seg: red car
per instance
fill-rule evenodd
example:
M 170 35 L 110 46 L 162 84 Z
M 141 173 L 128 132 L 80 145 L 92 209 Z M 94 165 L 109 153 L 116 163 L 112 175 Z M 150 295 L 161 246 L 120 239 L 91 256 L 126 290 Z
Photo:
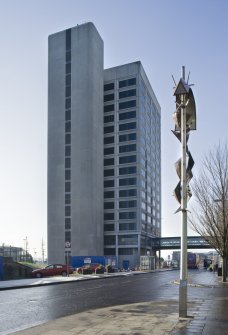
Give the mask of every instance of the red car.
M 38 278 L 40 278 L 44 276 L 54 276 L 59 275 L 66 276 L 67 274 L 67 265 L 61 264 L 52 264 L 45 267 L 46 268 L 37 269 L 32 271 L 32 276 Z M 71 274 L 75 271 L 74 270 L 71 266 L 68 266 L 68 273 Z

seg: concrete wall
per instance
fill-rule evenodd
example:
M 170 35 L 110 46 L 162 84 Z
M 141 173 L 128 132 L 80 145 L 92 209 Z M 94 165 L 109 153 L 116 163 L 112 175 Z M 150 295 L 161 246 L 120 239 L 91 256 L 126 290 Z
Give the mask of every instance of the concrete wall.
M 103 255 L 103 250 L 103 42 L 92 22 L 71 29 L 71 141 L 71 244 L 71 255 Z M 66 30 L 49 36 L 48 97 L 48 258 L 49 262 L 65 262 L 65 219 L 64 215 L 65 193 L 64 165 L 65 159 L 64 153 L 65 139 L 65 56 Z

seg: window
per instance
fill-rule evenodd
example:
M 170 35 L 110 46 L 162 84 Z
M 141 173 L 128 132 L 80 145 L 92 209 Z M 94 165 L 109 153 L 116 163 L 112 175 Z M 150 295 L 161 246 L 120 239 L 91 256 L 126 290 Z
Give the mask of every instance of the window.
M 120 110 L 128 108 L 136 107 L 136 100 L 128 100 L 130 101 L 120 102 L 119 105 L 119 110 Z
M 71 134 L 66 134 L 65 137 L 65 144 L 71 144 Z
M 105 84 L 104 87 L 104 91 L 113 90 L 114 88 L 114 83 L 107 83 L 109 84 Z
M 71 62 L 71 51 L 66 51 L 66 63 Z
M 108 159 L 104 159 L 104 166 L 114 165 L 114 158 L 110 158 Z
M 66 86 L 65 89 L 65 95 L 66 97 L 70 97 L 71 95 L 71 86 Z
M 65 78 L 65 84 L 66 86 L 70 86 L 71 84 L 71 74 L 67 74 Z
M 134 230 L 138 229 L 136 227 L 136 223 L 134 222 L 126 222 L 124 223 L 119 223 L 119 230 L 122 231 Z
M 65 108 L 68 109 L 71 107 L 71 98 L 66 98 L 65 101 Z
M 110 136 L 108 137 L 104 137 L 104 144 L 109 144 L 114 143 L 114 136 Z
M 104 193 L 104 197 L 105 199 L 110 198 L 114 198 L 114 191 L 105 191 Z
M 119 217 L 120 221 L 122 219 L 136 219 L 136 212 L 119 212 Z
M 113 176 L 114 176 L 114 169 L 106 169 L 108 170 L 104 170 L 104 177 Z
M 107 256 L 112 256 L 116 254 L 116 249 L 114 248 L 104 248 L 104 255 Z
M 118 251 L 119 255 L 133 255 L 133 254 L 138 252 L 138 249 L 136 248 L 119 248 Z
M 65 121 L 70 121 L 71 119 L 71 110 L 69 109 L 70 110 L 66 110 L 65 113 Z
M 105 180 L 104 183 L 104 188 L 113 187 L 114 187 L 114 180 Z
M 114 104 L 110 104 L 112 105 L 105 105 L 104 108 L 104 113 L 114 111 Z
M 66 74 L 70 74 L 71 72 L 71 63 L 66 63 L 65 67 L 66 73 Z
M 104 155 L 110 155 L 114 154 L 114 147 L 110 147 L 108 148 L 104 148 Z
M 69 231 L 65 231 L 65 241 L 71 242 L 71 232 Z
M 65 170 L 65 180 L 70 180 L 71 178 L 71 170 Z
M 70 132 L 71 130 L 71 122 L 69 121 L 65 123 L 65 132 Z
M 114 209 L 114 202 L 104 202 L 104 209 Z
M 120 92 L 119 93 L 119 99 L 127 98 L 129 97 L 136 96 L 136 89 L 130 89 L 132 90 L 128 90 Z
M 119 142 L 131 141 L 136 140 L 136 133 L 131 133 L 129 134 L 119 135 Z
M 65 206 L 65 216 L 71 216 L 71 207 L 69 206 Z
M 138 235 L 121 235 L 119 236 L 118 237 L 118 244 L 121 245 L 133 245 L 138 244 Z
M 116 241 L 115 236 L 116 235 L 111 236 L 113 235 L 107 235 L 109 236 L 104 236 L 104 245 L 115 245 L 115 239 Z
M 71 156 L 71 146 L 69 145 L 67 146 L 65 146 L 65 156 Z
M 119 157 L 119 164 L 123 164 L 127 163 L 125 164 L 129 163 L 136 162 L 136 155 L 131 155 L 133 156 L 125 156 Z
M 114 100 L 114 93 L 106 95 L 104 95 L 104 102 L 106 102 Z
M 72 62 L 71 61 L 71 51 L 69 50 L 70 51 L 66 51 L 66 63 Z
M 129 201 L 119 201 L 119 208 L 130 208 L 137 207 L 137 201 L 135 200 L 131 200 Z
M 71 158 L 65 158 L 65 168 L 70 168 L 71 166 Z
M 112 212 L 108 213 L 104 213 L 104 220 L 114 220 L 114 213 Z
M 127 167 L 119 168 L 119 175 L 132 174 L 136 173 L 136 166 L 129 166 Z
M 131 144 L 129 145 L 119 146 L 119 153 L 129 152 L 136 151 L 136 144 Z
M 114 227 L 115 227 L 114 224 L 105 224 L 104 227 L 104 231 L 114 231 L 115 230 Z
M 136 122 L 132 122 L 130 123 L 120 124 L 119 127 L 119 131 L 124 131 L 134 129 L 136 129 Z
M 114 131 L 114 126 L 106 126 L 108 127 L 104 127 L 104 134 L 111 133 L 115 132 Z
M 65 192 L 71 192 L 71 183 L 69 182 L 65 182 Z
M 66 50 L 70 50 L 71 48 L 71 29 L 67 29 L 66 32 Z
M 115 121 L 114 120 L 114 115 L 106 115 L 108 116 L 104 116 L 104 123 L 107 123 Z
M 126 189 L 124 190 L 119 190 L 119 197 L 128 197 L 137 196 L 137 190 L 135 189 Z
M 137 178 L 126 178 L 124 179 L 119 179 L 119 186 L 127 186 L 136 185 L 137 183 Z
M 71 229 L 71 218 L 65 218 L 65 229 Z
M 71 202 L 71 194 L 65 194 L 65 204 L 70 204 Z
M 136 111 L 128 111 L 130 112 L 120 113 L 119 114 L 119 119 L 120 121 L 123 120 L 134 118 L 136 117 Z
M 124 80 L 120 81 L 119 82 L 119 88 L 130 86 L 136 85 L 136 78 L 131 78 L 129 79 Z

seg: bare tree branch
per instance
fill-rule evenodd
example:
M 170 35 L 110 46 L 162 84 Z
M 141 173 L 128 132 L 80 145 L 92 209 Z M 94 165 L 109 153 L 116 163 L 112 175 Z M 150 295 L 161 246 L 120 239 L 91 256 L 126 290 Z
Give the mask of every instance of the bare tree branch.
M 204 157 L 203 166 L 198 177 L 194 179 L 192 188 L 197 204 L 196 208 L 191 209 L 192 214 L 187 217 L 192 227 L 199 235 L 203 236 L 220 255 L 223 259 L 223 281 L 226 281 L 228 249 L 228 150 L 227 145 L 219 145 L 210 151 L 208 155 Z

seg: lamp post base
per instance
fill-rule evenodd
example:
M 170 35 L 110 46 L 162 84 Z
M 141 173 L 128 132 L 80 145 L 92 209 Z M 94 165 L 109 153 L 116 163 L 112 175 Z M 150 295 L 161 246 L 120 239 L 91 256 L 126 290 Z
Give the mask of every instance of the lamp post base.
M 179 291 L 179 317 L 186 318 L 187 316 L 187 280 L 180 280 Z

